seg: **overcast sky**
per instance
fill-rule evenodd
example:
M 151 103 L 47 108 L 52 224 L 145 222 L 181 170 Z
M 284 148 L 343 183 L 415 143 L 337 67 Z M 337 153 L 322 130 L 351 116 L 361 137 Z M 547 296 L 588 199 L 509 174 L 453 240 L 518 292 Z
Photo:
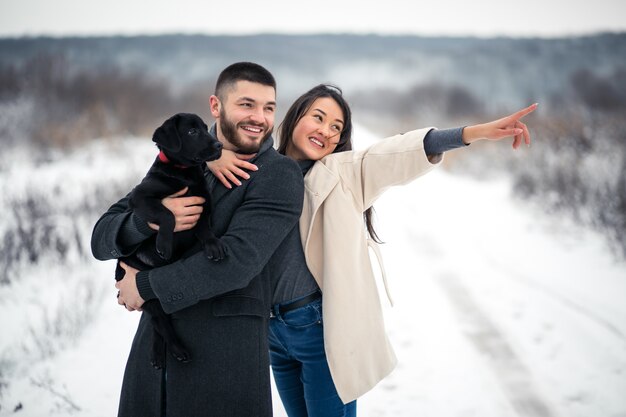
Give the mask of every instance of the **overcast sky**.
M 491 36 L 501 35 L 518 36 L 556 36 L 586 34 L 601 31 L 626 31 L 626 0 L 516 0 L 457 0 L 431 0 L 426 2 L 415 0 L 312 0 L 221 1 L 193 0 L 0 0 L 0 36 L 45 35 L 86 35 L 186 33 L 233 34 L 270 33 L 358 33 Z

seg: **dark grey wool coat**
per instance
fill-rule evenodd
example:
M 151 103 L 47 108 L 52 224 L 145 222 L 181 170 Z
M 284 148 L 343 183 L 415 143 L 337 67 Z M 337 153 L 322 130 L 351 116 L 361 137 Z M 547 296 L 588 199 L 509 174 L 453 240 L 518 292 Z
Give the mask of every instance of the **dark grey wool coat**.
M 254 161 L 259 168 L 243 185 L 229 190 L 217 183 L 213 191 L 213 227 L 216 234 L 227 247 L 228 256 L 220 262 L 208 260 L 201 251 L 170 265 L 152 270 L 147 275 L 151 290 L 147 291 L 158 297 L 165 311 L 170 314 L 177 333 L 192 356 L 192 361 L 185 364 L 168 355 L 165 371 L 154 369 L 150 363 L 152 329 L 147 314 L 142 315 L 131 349 L 125 372 L 118 415 L 122 417 L 263 417 L 272 415 L 267 334 L 268 318 L 271 299 L 270 282 L 266 265 L 276 249 L 285 237 L 297 224 L 301 211 L 304 191 L 301 171 L 295 162 L 277 153 L 272 146 L 273 141 L 270 137 L 263 145 Z M 100 260 L 117 258 L 131 253 L 136 244 L 153 232 L 129 211 L 126 197 L 111 207 L 95 225 L 92 238 L 92 253 Z

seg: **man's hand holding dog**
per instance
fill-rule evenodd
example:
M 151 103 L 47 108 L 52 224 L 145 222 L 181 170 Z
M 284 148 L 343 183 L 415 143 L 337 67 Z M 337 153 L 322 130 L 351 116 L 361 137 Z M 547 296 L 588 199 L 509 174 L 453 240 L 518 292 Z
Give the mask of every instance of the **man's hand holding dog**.
M 115 286 L 119 291 L 118 300 L 118 304 L 125 306 L 128 311 L 133 311 L 137 310 L 141 311 L 141 308 L 145 301 L 139 294 L 136 283 L 136 275 L 138 270 L 129 266 L 123 262 L 120 262 L 120 266 L 124 269 L 125 273 L 124 278 L 116 282 Z
M 188 191 L 188 187 L 185 188 L 163 199 L 162 204 L 172 212 L 175 217 L 176 221 L 174 232 L 189 230 L 193 228 L 198 221 L 203 210 L 204 198 L 197 196 L 182 197 Z M 152 223 L 147 224 L 154 230 L 159 230 L 159 225 Z

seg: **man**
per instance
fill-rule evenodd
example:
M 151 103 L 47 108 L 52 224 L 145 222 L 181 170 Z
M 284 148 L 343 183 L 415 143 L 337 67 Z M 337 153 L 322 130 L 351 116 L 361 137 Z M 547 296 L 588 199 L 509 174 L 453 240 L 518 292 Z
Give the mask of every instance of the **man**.
M 201 251 L 165 267 L 139 272 L 127 266 L 125 277 L 115 285 L 119 290 L 118 302 L 130 310 L 139 310 L 145 300 L 158 298 L 166 312 L 170 314 L 177 333 L 193 357 L 190 363 L 181 363 L 168 354 L 164 370 L 156 370 L 150 365 L 151 331 L 148 316 L 143 315 L 133 342 L 124 377 L 119 412 L 120 417 L 162 416 L 173 417 L 216 416 L 251 417 L 272 416 L 267 336 L 268 320 L 271 300 L 269 276 L 266 265 L 277 247 L 299 220 L 303 199 L 303 180 L 298 164 L 274 151 L 271 134 L 274 125 L 275 101 L 275 80 L 266 69 L 254 63 L 236 63 L 226 68 L 218 78 L 215 93 L 210 99 L 211 112 L 217 121 L 210 129 L 224 145 L 224 149 L 257 154 L 253 161 L 259 167 L 242 186 L 228 190 L 207 172 L 213 200 L 213 230 L 227 249 L 228 256 L 218 263 L 208 259 Z M 92 238 L 92 253 L 101 260 L 126 256 L 159 226 L 149 225 L 128 209 L 128 200 L 124 198 L 110 208 L 96 224 Z M 192 227 L 199 213 L 197 197 L 164 199 L 163 203 L 177 215 L 177 231 Z

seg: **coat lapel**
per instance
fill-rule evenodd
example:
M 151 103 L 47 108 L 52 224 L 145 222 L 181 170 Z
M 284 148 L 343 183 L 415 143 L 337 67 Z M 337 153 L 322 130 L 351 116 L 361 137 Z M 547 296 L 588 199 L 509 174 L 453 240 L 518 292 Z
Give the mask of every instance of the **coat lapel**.
M 314 259 L 320 261 L 317 257 L 321 257 L 321 248 L 314 248 L 309 245 L 310 241 L 315 229 L 321 225 L 316 217 L 321 206 L 331 192 L 339 182 L 339 176 L 327 168 L 323 163 L 318 161 L 311 168 L 305 177 L 304 181 L 305 187 L 305 195 L 302 213 L 300 220 L 301 234 L 302 243 L 305 255 L 307 259 Z M 323 290 L 321 271 L 313 270 L 316 265 L 321 265 L 321 262 L 314 262 L 309 263 L 309 267 L 320 288 Z M 316 241 L 321 242 L 321 238 Z
M 339 181 L 339 176 L 333 172 L 322 162 L 316 162 L 306 175 L 304 181 L 305 181 L 305 185 L 313 194 L 316 198 L 317 203 L 315 209 L 319 208 L 319 206 L 326 198 Z

